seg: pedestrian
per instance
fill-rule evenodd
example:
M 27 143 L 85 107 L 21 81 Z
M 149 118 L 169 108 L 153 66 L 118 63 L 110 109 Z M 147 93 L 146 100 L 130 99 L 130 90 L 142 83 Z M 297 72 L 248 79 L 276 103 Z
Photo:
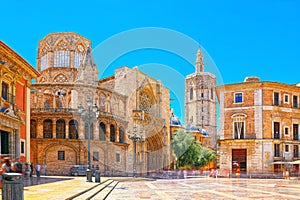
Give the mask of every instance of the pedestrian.
M 11 172 L 11 166 L 12 168 L 11 162 L 9 157 L 5 157 L 4 160 L 4 164 L 3 162 L 2 169 L 3 173 L 7 173 Z
M 33 171 L 33 163 L 30 163 L 30 177 L 32 177 Z
M 41 165 L 38 163 L 37 163 L 35 168 L 37 177 L 39 178 L 40 176 Z
M 240 178 L 240 168 L 237 168 L 236 173 L 236 177 L 239 178 Z

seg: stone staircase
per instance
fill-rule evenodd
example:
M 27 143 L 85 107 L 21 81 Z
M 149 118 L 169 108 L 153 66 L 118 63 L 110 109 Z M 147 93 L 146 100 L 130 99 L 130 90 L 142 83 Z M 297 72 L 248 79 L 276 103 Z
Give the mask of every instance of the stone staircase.
M 82 191 L 81 191 L 74 195 L 70 197 L 66 198 L 66 200 L 92 200 L 101 199 L 105 200 L 118 184 L 119 182 L 119 181 L 108 179 L 108 180 Z

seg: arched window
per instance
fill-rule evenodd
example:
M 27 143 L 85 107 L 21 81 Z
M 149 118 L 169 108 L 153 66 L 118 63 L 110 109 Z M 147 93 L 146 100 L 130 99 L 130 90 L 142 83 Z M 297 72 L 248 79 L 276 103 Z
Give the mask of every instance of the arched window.
M 47 119 L 43 121 L 43 138 L 50 138 L 54 137 L 52 135 L 52 121 L 51 119 Z
M 69 67 L 70 65 L 70 51 L 62 50 L 58 50 L 60 51 L 55 51 L 54 54 L 54 67 Z
M 125 141 L 124 140 L 125 136 L 124 138 L 125 134 L 123 128 L 120 128 L 119 131 L 119 141 L 120 143 L 124 143 Z
M 89 133 L 90 135 L 90 139 L 93 140 L 94 138 L 93 123 L 91 123 L 90 128 L 90 134 L 88 128 L 88 123 L 85 123 L 85 139 L 88 139 Z
M 102 121 L 99 126 L 99 139 L 103 141 L 107 140 L 106 139 L 106 127 L 104 123 Z
M 190 88 L 190 100 L 194 99 L 193 98 L 193 88 Z
M 37 123 L 36 120 L 30 120 L 30 138 L 36 138 L 37 137 L 36 130 Z
M 115 142 L 115 129 L 114 125 L 110 125 L 110 140 L 111 142 Z
M 78 139 L 78 122 L 75 120 L 71 120 L 69 123 L 69 139 Z
M 66 135 L 65 130 L 65 121 L 62 119 L 60 119 L 56 121 L 56 138 L 59 138 L 64 139 Z

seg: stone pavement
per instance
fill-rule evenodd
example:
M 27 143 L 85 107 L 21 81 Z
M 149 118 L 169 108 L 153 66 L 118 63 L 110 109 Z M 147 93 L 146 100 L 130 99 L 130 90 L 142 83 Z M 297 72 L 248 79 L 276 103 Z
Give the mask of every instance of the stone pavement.
M 181 179 L 165 180 L 161 179 L 157 180 L 140 178 L 109 178 L 115 180 L 113 181 L 106 177 L 101 177 L 102 184 L 86 182 L 86 177 L 43 177 L 37 182 L 34 177 L 33 182 L 26 183 L 33 186 L 24 186 L 24 198 L 32 200 L 36 199 L 41 200 L 45 199 L 52 200 L 68 199 L 70 197 L 83 191 L 109 184 L 114 185 L 115 188 L 111 187 L 112 191 L 110 194 L 106 190 L 107 199 L 119 200 L 130 199 L 128 200 L 149 199 L 183 200 L 202 199 L 300 199 L 300 180 L 268 179 L 256 179 L 202 178 Z M 93 199 L 101 199 L 106 198 L 102 195 L 96 195 Z M 87 199 L 79 197 L 73 199 Z

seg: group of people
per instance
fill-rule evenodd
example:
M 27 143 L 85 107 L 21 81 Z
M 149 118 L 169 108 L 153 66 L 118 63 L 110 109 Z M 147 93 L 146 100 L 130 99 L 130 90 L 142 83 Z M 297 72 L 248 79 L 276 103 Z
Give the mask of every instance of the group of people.
M 9 157 L 5 157 L 3 160 L 3 162 L 0 166 L 0 175 L 2 175 L 4 173 L 12 173 L 12 172 L 24 174 L 26 176 L 30 176 L 31 178 L 34 171 L 34 168 L 32 163 L 25 163 L 25 168 L 24 168 L 22 163 L 18 162 L 12 162 L 12 161 Z M 41 165 L 37 163 L 35 166 L 35 169 L 37 177 L 40 177 Z

